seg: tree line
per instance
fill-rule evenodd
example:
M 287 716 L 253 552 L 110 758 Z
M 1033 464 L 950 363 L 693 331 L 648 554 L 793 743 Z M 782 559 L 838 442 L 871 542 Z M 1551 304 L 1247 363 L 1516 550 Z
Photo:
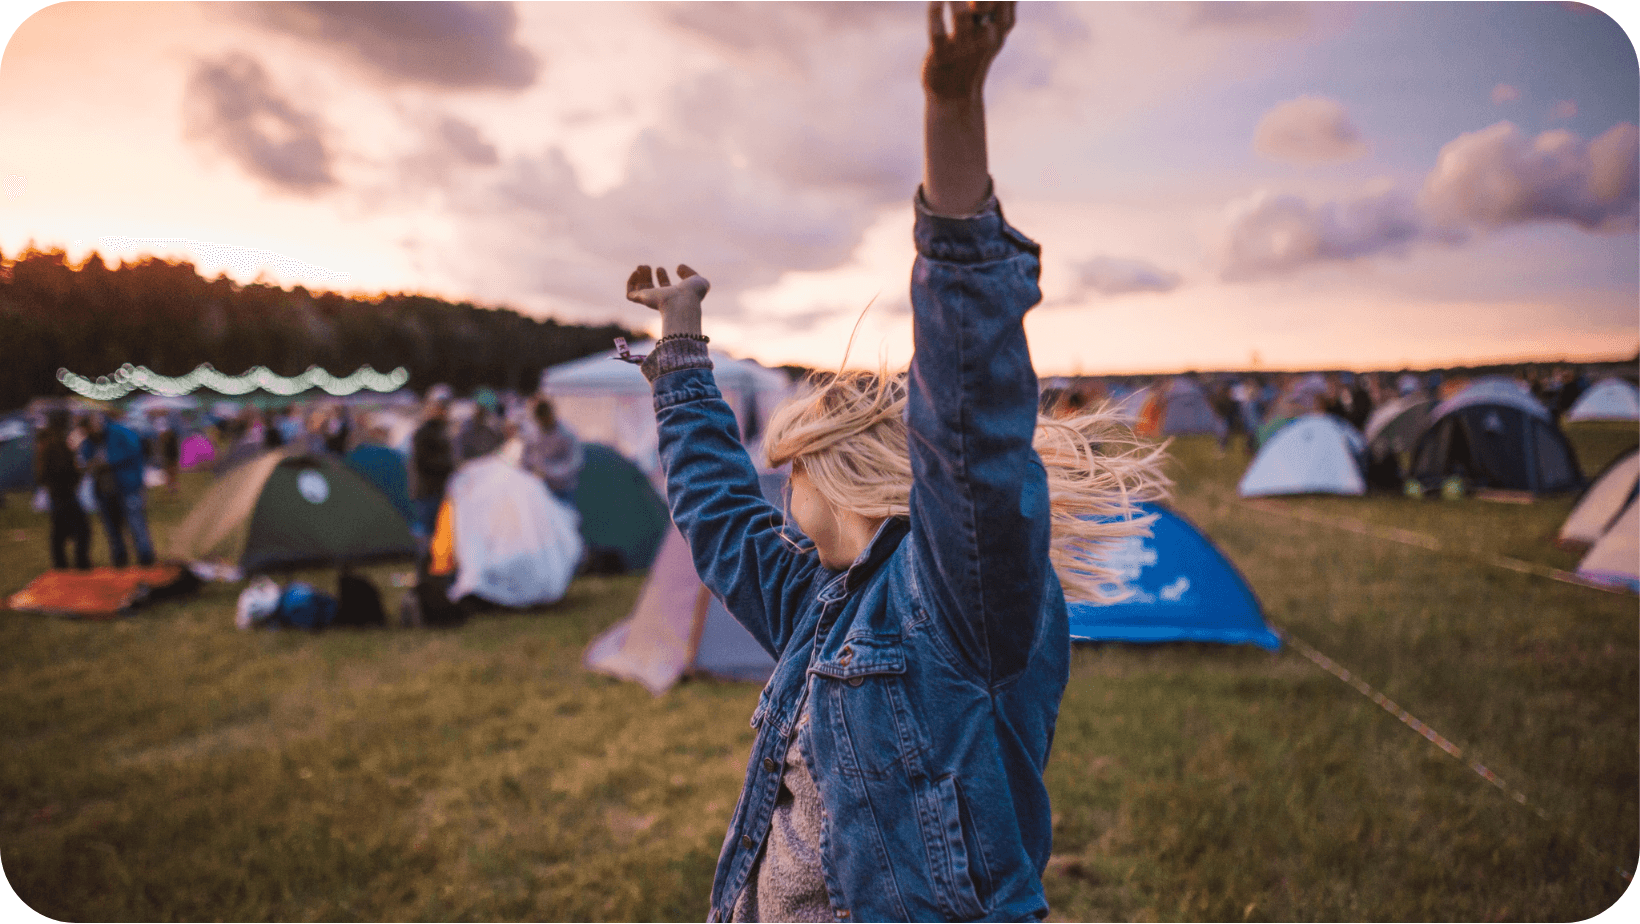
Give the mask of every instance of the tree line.
M 387 294 L 366 298 L 259 283 L 240 284 L 223 275 L 205 280 L 191 263 L 148 257 L 109 268 L 96 252 L 74 266 L 62 251 L 29 249 L 11 259 L 0 254 L 0 344 L 5 346 L 0 368 L 0 408 L 19 407 L 35 397 L 68 394 L 56 377 L 59 367 L 93 377 L 111 373 L 125 363 L 144 366 L 167 376 L 183 375 L 205 361 L 231 376 L 260 364 L 283 376 L 293 376 L 314 365 L 343 376 L 368 363 L 382 373 L 403 365 L 410 372 L 410 387 L 419 391 L 439 381 L 462 393 L 480 386 L 533 392 L 543 368 L 611 348 L 614 336 L 641 336 L 616 325 L 581 326 L 417 294 Z

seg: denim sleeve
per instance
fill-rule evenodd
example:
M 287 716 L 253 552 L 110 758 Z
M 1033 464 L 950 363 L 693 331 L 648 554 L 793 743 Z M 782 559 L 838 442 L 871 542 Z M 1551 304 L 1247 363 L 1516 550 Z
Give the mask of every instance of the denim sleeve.
M 817 556 L 799 552 L 785 536 L 782 512 L 763 498 L 755 466 L 740 441 L 733 411 L 721 396 L 708 365 L 686 367 L 659 375 L 652 381 L 661 455 L 671 516 L 688 543 L 697 572 L 705 585 L 776 659 L 790 640 L 793 626 L 819 567 Z
M 1046 473 L 1033 447 L 1039 392 L 1022 323 L 1025 312 L 1039 301 L 1039 246 L 1008 225 L 996 207 L 967 218 L 942 218 L 929 212 L 919 195 L 914 236 L 918 253 L 911 285 L 915 349 L 911 367 L 907 416 L 913 477 L 910 536 L 921 594 L 972 669 L 989 683 L 1004 682 L 1022 670 L 1029 659 L 1048 589 L 1050 525 Z

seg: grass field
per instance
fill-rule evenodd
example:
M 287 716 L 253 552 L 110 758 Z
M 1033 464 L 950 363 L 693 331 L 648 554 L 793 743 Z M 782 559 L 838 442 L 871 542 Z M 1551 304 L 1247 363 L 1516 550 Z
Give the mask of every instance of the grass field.
M 563 603 L 535 612 L 479 616 L 457 631 L 393 629 L 319 634 L 235 631 L 232 612 L 239 585 L 219 585 L 117 622 L 91 624 L 0 610 L 0 861 L 13 889 L 39 913 L 63 920 L 702 920 L 714 861 L 744 770 L 756 686 L 694 680 L 660 697 L 580 668 L 585 644 L 629 610 L 643 578 L 582 577 Z M 1626 890 L 1640 850 L 1640 629 L 1636 600 L 1487 564 L 1494 555 L 1567 570 L 1577 560 L 1548 542 L 1572 505 L 1569 497 L 1520 506 L 1473 500 L 1290 498 L 1252 506 L 1234 496 L 1245 455 L 1189 438 L 1175 443 L 1176 507 L 1213 537 L 1253 584 L 1273 624 L 1316 647 L 1442 734 L 1528 800 L 1524 806 L 1297 652 L 1207 646 L 1077 647 L 1049 773 L 1057 847 L 1046 881 L 1055 920 L 1581 920 L 1604 911 Z M 9 594 L 48 566 L 45 520 L 14 494 L 0 513 L 0 592 Z M 1638 437 L 1633 426 L 1575 425 L 1569 430 L 1586 470 L 1595 471 Z M 151 516 L 161 539 L 205 488 L 206 476 L 189 476 L 179 497 L 151 494 Z M 1437 551 L 1331 525 L 1339 519 L 1414 532 L 1437 541 Z M 385 567 L 372 572 L 392 605 L 397 601 Z

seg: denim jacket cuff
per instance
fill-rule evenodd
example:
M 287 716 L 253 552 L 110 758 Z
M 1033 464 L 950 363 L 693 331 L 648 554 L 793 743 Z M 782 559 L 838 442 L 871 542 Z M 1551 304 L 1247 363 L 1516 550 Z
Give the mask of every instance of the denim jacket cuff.
M 713 366 L 707 345 L 697 340 L 670 340 L 656 344 L 639 368 L 651 384 L 664 375 L 681 370 L 698 368 L 711 370 Z
M 918 254 L 926 258 L 951 263 L 982 263 L 1006 259 L 1022 253 L 1040 255 L 1040 246 L 1007 223 L 994 193 L 990 194 L 975 214 L 963 217 L 941 216 L 931 211 L 920 186 L 914 198 L 915 215 L 914 238 Z

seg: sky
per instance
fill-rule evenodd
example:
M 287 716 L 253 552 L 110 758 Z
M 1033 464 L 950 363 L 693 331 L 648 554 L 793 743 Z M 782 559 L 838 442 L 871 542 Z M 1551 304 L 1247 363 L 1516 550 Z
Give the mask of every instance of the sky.
M 633 265 L 687 263 L 711 280 L 705 323 L 716 347 L 771 364 L 899 366 L 910 357 L 911 200 L 921 173 L 919 63 L 927 42 L 922 3 L 61 3 L 1 0 L 0 253 L 60 247 L 76 262 L 95 251 L 111 262 L 148 254 L 192 260 L 203 273 L 359 294 L 417 292 L 568 320 L 659 329 L 654 314 L 622 297 Z M 1525 359 L 1623 359 L 1640 350 L 1640 250 L 1636 229 L 1640 76 L 1626 11 L 1562 3 L 1025 3 L 986 86 L 993 182 L 1009 221 L 1042 244 L 1042 304 L 1026 317 L 1033 359 L 1040 375 L 1231 369 L 1390 369 Z

